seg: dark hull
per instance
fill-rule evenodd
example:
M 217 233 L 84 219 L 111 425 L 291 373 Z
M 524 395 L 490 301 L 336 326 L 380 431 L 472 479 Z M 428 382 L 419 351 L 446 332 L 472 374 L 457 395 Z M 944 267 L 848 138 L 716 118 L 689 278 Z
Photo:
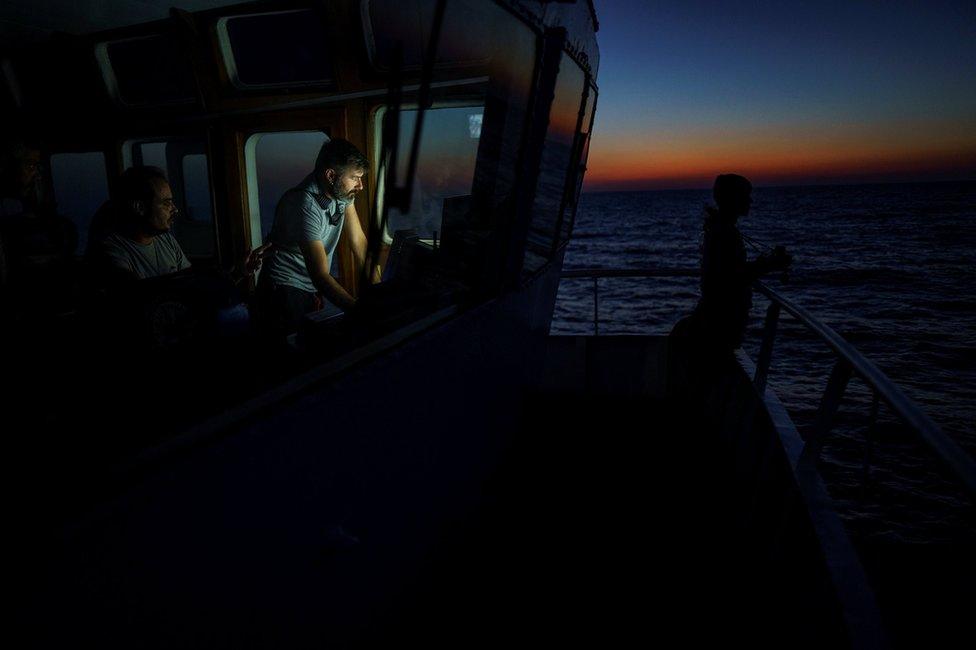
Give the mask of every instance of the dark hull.
M 283 647 L 342 646 L 383 626 L 411 598 L 444 537 L 477 509 L 519 424 L 525 389 L 537 379 L 544 358 L 546 334 L 558 279 L 556 267 L 517 292 L 473 309 L 361 364 L 203 436 L 197 432 L 157 450 L 150 464 L 129 474 L 113 498 L 87 507 L 27 546 L 45 550 L 27 564 L 44 568 L 42 579 L 28 570 L 25 618 L 42 631 L 40 645 L 91 643 L 104 647 L 205 645 L 235 648 L 245 642 Z

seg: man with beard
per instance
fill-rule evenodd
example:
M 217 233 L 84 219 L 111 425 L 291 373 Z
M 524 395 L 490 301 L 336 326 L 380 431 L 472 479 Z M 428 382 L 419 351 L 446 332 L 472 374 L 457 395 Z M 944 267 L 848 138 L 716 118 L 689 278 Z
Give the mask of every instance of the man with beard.
M 258 284 L 257 297 L 262 328 L 270 338 L 280 338 L 296 331 L 304 314 L 323 308 L 322 298 L 346 312 L 357 302 L 331 274 L 331 265 L 338 242 L 342 236 L 348 241 L 359 273 L 366 262 L 366 240 L 354 204 L 355 195 L 363 189 L 362 179 L 368 167 L 366 157 L 347 140 L 335 139 L 326 142 L 319 152 L 314 169 L 299 185 L 286 192 L 279 201 L 269 238 L 272 246 Z

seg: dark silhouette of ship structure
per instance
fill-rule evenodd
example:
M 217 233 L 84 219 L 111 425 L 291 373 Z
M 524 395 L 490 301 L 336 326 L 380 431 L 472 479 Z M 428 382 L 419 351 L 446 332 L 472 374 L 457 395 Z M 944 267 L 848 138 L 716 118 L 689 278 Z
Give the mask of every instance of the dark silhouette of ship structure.
M 42 11 L 17 0 L 2 10 L 6 36 L 0 55 L 4 136 L 31 138 L 42 152 L 44 191 L 61 214 L 91 195 L 96 204 L 70 216 L 84 244 L 93 214 L 125 167 L 147 163 L 164 168 L 182 211 L 172 230 L 193 262 L 193 274 L 154 279 L 117 304 L 90 288 L 81 247 L 56 279 L 63 302 L 55 311 L 4 313 L 7 506 L 14 551 L 7 559 L 17 638 L 29 647 L 383 647 L 413 641 L 429 647 L 548 646 L 573 642 L 602 646 L 676 638 L 686 645 L 730 640 L 792 646 L 883 648 L 924 632 L 890 625 L 815 468 L 821 438 L 802 438 L 765 382 L 780 311 L 808 323 L 839 355 L 822 407 L 823 434 L 851 375 L 866 378 L 974 492 L 973 465 L 872 364 L 809 314 L 763 284 L 757 288 L 772 299 L 761 357 L 729 359 L 735 382 L 707 408 L 714 426 L 702 429 L 668 397 L 664 337 L 548 336 L 560 278 L 635 275 L 633 271 L 561 270 L 580 195 L 597 98 L 597 20 L 592 1 L 420 0 L 189 2 L 167 11 L 154 4 L 88 0 Z M 269 177 L 299 182 L 313 162 L 267 148 L 290 137 L 349 139 L 373 161 L 357 211 L 384 279 L 376 285 L 357 275 L 349 246 L 340 241 L 333 272 L 358 301 L 354 311 L 312 313 L 285 349 L 268 350 L 248 333 L 243 305 L 254 283 L 229 298 L 219 282 L 266 235 Z

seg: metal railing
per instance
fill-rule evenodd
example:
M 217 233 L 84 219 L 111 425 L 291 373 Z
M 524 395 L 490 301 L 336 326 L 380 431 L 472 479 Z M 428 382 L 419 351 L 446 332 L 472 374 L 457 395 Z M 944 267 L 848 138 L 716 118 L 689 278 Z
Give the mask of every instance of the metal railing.
M 880 401 L 884 401 L 896 416 L 906 423 L 960 482 L 972 500 L 976 503 L 976 461 L 923 412 L 921 408 L 912 400 L 876 366 L 841 336 L 804 309 L 758 280 L 753 287 L 769 299 L 762 339 L 753 382 L 760 394 L 764 394 L 780 315 L 784 310 L 815 335 L 832 350 L 836 358 L 811 429 L 807 436 L 795 469 L 809 468 L 816 464 L 850 379 L 856 374 L 871 390 L 872 396 L 868 427 L 869 433 L 876 428 Z M 564 270 L 562 279 L 592 279 L 594 298 L 594 334 L 599 336 L 599 279 L 607 278 L 698 277 L 698 269 L 590 269 Z M 866 444 L 872 443 L 870 434 Z

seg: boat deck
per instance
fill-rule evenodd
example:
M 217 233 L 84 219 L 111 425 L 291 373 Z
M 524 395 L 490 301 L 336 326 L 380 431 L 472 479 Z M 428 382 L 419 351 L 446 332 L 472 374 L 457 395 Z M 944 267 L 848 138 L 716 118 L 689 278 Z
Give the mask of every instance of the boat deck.
M 782 633 L 798 624 L 803 594 L 791 593 L 752 562 L 739 540 L 731 499 L 729 468 L 716 445 L 702 437 L 685 415 L 672 412 L 662 395 L 663 339 L 647 337 L 552 338 L 546 381 L 526 406 L 524 425 L 495 476 L 478 515 L 456 527 L 421 594 L 386 633 L 392 638 L 419 637 L 427 643 L 504 646 L 566 642 L 604 644 L 676 638 L 682 643 L 736 639 L 765 643 L 783 642 Z M 792 645 L 837 640 L 826 624 Z
M 137 488 L 53 537 L 49 547 L 32 545 L 16 583 L 31 589 L 30 599 L 66 617 L 63 625 L 43 629 L 54 646 L 90 638 L 100 647 L 179 646 L 187 639 L 216 639 L 210 647 L 401 647 L 413 641 L 426 648 L 541 646 L 586 643 L 599 647 L 677 638 L 680 643 L 746 641 L 753 645 L 844 647 L 830 599 L 824 598 L 815 543 L 785 530 L 778 559 L 770 560 L 770 527 L 742 514 L 765 511 L 744 499 L 722 437 L 701 432 L 692 414 L 677 412 L 663 396 L 663 339 L 643 337 L 551 338 L 545 378 L 523 401 L 486 399 L 477 411 L 451 400 L 389 404 L 411 427 L 354 428 L 365 414 L 354 410 L 336 414 L 326 434 L 305 425 L 321 411 L 315 395 L 291 401 L 231 434 L 195 448 L 148 475 Z M 347 387 L 331 386 L 332 403 L 342 403 L 367 388 L 390 395 L 418 374 L 404 362 L 390 372 L 363 373 Z M 458 374 L 430 378 L 472 391 L 511 374 L 474 375 L 454 357 L 436 366 Z M 767 472 L 775 483 L 760 486 L 777 501 L 790 490 L 782 474 Z M 36 581 L 31 568 L 43 561 L 52 567 L 48 584 Z M 455 353 L 432 344 L 414 356 Z M 489 405 L 508 408 L 498 418 Z M 439 426 L 418 426 L 428 416 Z

